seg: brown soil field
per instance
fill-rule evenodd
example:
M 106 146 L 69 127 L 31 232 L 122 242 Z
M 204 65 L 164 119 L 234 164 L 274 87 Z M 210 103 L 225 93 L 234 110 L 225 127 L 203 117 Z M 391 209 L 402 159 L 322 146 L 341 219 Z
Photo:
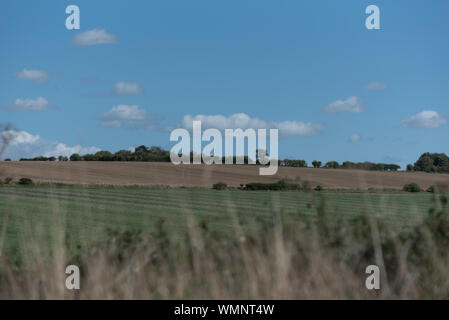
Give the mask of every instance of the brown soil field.
M 283 179 L 300 182 L 308 181 L 313 186 L 320 185 L 330 189 L 401 189 L 405 183 L 416 182 L 424 189 L 434 184 L 449 185 L 449 174 L 433 174 L 417 172 L 381 172 L 357 170 L 334 169 L 294 168 L 281 167 L 275 176 L 259 176 L 258 166 L 248 165 L 174 165 L 170 163 L 130 162 L 0 162 L 0 178 L 12 177 L 15 181 L 23 177 L 31 178 L 36 182 L 73 184 L 96 185 L 158 185 L 204 187 L 211 187 L 214 183 L 223 182 L 235 187 L 250 182 L 273 182 Z

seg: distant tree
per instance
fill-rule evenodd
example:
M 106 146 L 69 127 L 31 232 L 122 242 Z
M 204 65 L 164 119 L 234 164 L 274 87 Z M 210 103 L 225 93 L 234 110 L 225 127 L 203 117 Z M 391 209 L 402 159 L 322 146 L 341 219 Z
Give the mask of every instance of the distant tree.
M 291 167 L 307 167 L 307 162 L 304 160 L 295 160 L 285 159 L 280 161 L 280 166 Z
M 94 161 L 112 161 L 113 159 L 113 155 L 108 151 L 98 151 L 94 156 Z
M 76 153 L 74 155 L 73 153 L 70 157 L 70 161 L 81 161 L 82 159 L 80 155 Z
M 114 154 L 114 160 L 117 161 L 131 161 L 132 159 L 132 155 L 133 155 L 131 151 L 127 150 L 120 150 Z
M 398 171 L 401 167 L 399 165 L 393 164 L 387 164 L 385 165 L 384 166 L 384 171 Z
M 329 161 L 331 162 L 327 162 L 325 165 L 326 168 L 339 168 L 339 163 L 335 161 Z
M 320 168 L 322 164 L 322 163 L 323 162 L 314 160 L 313 162 L 312 160 L 312 164 L 314 168 Z
M 442 153 L 423 153 L 417 161 L 414 166 L 415 171 L 436 172 L 449 173 L 449 158 L 446 154 Z
M 161 148 L 162 147 L 157 146 L 153 146 L 147 151 L 152 154 L 159 155 L 163 154 L 166 151 Z
M 63 162 L 64 161 L 68 161 L 68 158 L 65 156 L 59 156 L 58 159 L 58 161 Z
M 9 158 L 7 158 L 3 161 L 11 161 L 11 159 Z
M 49 158 L 43 156 L 40 156 L 36 157 L 32 159 L 29 160 L 33 161 L 49 161 Z
M 354 163 L 349 161 L 346 161 L 342 163 L 341 168 L 348 169 L 352 169 L 357 168 L 357 164 Z
M 412 172 L 410 171 L 414 171 L 414 166 L 412 164 L 408 164 L 406 169 L 408 170 L 406 171 Z
M 56 157 L 52 156 L 48 158 L 48 161 L 56 161 Z

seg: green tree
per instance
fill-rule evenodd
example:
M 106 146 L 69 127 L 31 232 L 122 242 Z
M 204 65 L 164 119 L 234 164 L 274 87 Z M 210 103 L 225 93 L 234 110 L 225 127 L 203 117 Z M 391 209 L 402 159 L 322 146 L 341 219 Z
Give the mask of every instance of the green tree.
M 314 168 L 320 168 L 322 164 L 322 162 L 320 161 L 315 160 L 311 162 L 313 163 L 312 164 Z
M 70 161 L 81 161 L 82 159 L 80 155 L 76 153 L 74 155 L 73 153 L 70 157 Z
M 438 172 L 449 173 L 449 158 L 446 154 L 442 153 L 424 153 L 420 157 L 415 164 L 414 168 L 416 171 L 433 172 Z
M 327 162 L 325 165 L 326 168 L 339 168 L 339 163 L 335 161 L 329 161 L 331 162 Z

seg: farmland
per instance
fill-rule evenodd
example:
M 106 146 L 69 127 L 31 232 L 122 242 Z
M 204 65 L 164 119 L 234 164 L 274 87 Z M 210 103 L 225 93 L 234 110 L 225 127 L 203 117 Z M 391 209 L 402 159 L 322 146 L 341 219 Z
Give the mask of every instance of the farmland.
M 224 182 L 231 186 L 237 187 L 241 184 L 252 182 L 274 182 L 284 178 L 294 181 L 307 181 L 314 185 L 321 185 L 329 189 L 357 189 L 366 190 L 371 188 L 378 189 L 394 189 L 401 190 L 405 183 L 415 182 L 425 189 L 434 184 L 449 184 L 449 174 L 432 174 L 420 172 L 387 172 L 341 169 L 334 169 L 294 168 L 280 167 L 276 175 L 270 176 L 259 176 L 259 166 L 249 165 L 180 165 L 176 166 L 170 163 L 134 162 L 99 162 L 95 161 L 65 162 L 44 162 L 35 161 L 31 162 L 0 162 L 0 178 L 12 177 L 16 181 L 23 177 L 31 178 L 36 182 L 73 184 L 94 185 L 109 185 L 122 186 L 126 185 L 157 186 L 181 186 L 210 188 L 214 183 Z
M 249 229 L 258 227 L 257 221 L 273 219 L 273 212 L 282 213 L 288 219 L 294 221 L 304 216 L 313 216 L 318 206 L 324 201 L 327 210 L 333 214 L 345 217 L 352 217 L 365 213 L 377 216 L 394 225 L 401 227 L 413 225 L 427 212 L 432 203 L 432 195 L 426 193 L 412 194 L 401 192 L 357 192 L 339 191 L 317 192 L 256 192 L 235 190 L 221 191 L 199 188 L 129 187 L 95 187 L 46 185 L 26 187 L 13 185 L 0 187 L 0 227 L 3 232 L 2 238 L 4 250 L 13 252 L 21 241 L 34 241 L 39 235 L 48 236 L 54 233 L 55 227 L 63 226 L 66 234 L 81 242 L 100 241 L 105 234 L 105 229 L 137 229 L 145 231 L 152 231 L 161 220 L 174 236 L 186 227 L 186 217 L 192 217 L 198 221 L 206 221 L 216 232 L 232 232 L 233 221 L 236 217 Z
M 348 170 L 281 168 L 276 177 L 258 177 L 256 167 L 240 166 L 173 166 L 169 164 L 135 163 L 2 163 L 0 170 L 4 183 L 9 176 L 13 180 L 0 186 L 0 298 L 57 299 L 65 298 L 106 299 L 111 298 L 164 299 L 195 298 L 233 299 L 374 298 L 447 298 L 447 246 L 449 235 L 446 194 L 425 192 L 410 193 L 399 190 L 404 182 L 418 182 L 423 189 L 432 184 L 445 185 L 448 176 L 443 174 L 375 172 Z M 235 188 L 246 182 L 274 182 L 281 178 L 301 184 L 307 181 L 312 187 L 319 183 L 325 186 L 324 190 L 303 189 L 292 191 L 252 191 Z M 367 291 L 364 286 L 366 266 L 374 263 L 388 272 L 389 282 L 380 293 Z M 82 290 L 75 292 L 64 289 L 66 265 L 76 264 L 83 271 Z M 212 190 L 211 185 L 218 181 L 225 181 L 231 187 L 224 190 Z M 20 178 L 32 178 L 35 183 L 31 185 L 17 184 Z

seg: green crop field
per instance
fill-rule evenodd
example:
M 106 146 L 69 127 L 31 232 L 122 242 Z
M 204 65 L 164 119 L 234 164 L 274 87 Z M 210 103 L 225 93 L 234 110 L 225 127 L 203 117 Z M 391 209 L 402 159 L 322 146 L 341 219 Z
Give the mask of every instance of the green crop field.
M 20 243 L 29 243 L 47 241 L 49 246 L 62 229 L 65 235 L 77 243 L 89 244 L 93 241 L 102 241 L 107 229 L 152 231 L 162 222 L 171 235 L 175 237 L 186 227 L 189 217 L 204 223 L 217 232 L 232 232 L 236 221 L 248 229 L 257 228 L 258 222 L 271 220 L 278 213 L 295 223 L 295 219 L 307 214 L 313 217 L 317 207 L 324 204 L 328 212 L 345 217 L 349 217 L 364 213 L 376 215 L 400 228 L 415 224 L 433 205 L 432 195 L 425 193 L 414 194 L 398 192 L 350 192 L 346 191 L 302 192 L 275 192 L 230 190 L 220 191 L 195 188 L 102 187 L 62 186 L 43 185 L 27 187 L 14 185 L 0 187 L 0 248 L 6 253 L 16 251 Z

